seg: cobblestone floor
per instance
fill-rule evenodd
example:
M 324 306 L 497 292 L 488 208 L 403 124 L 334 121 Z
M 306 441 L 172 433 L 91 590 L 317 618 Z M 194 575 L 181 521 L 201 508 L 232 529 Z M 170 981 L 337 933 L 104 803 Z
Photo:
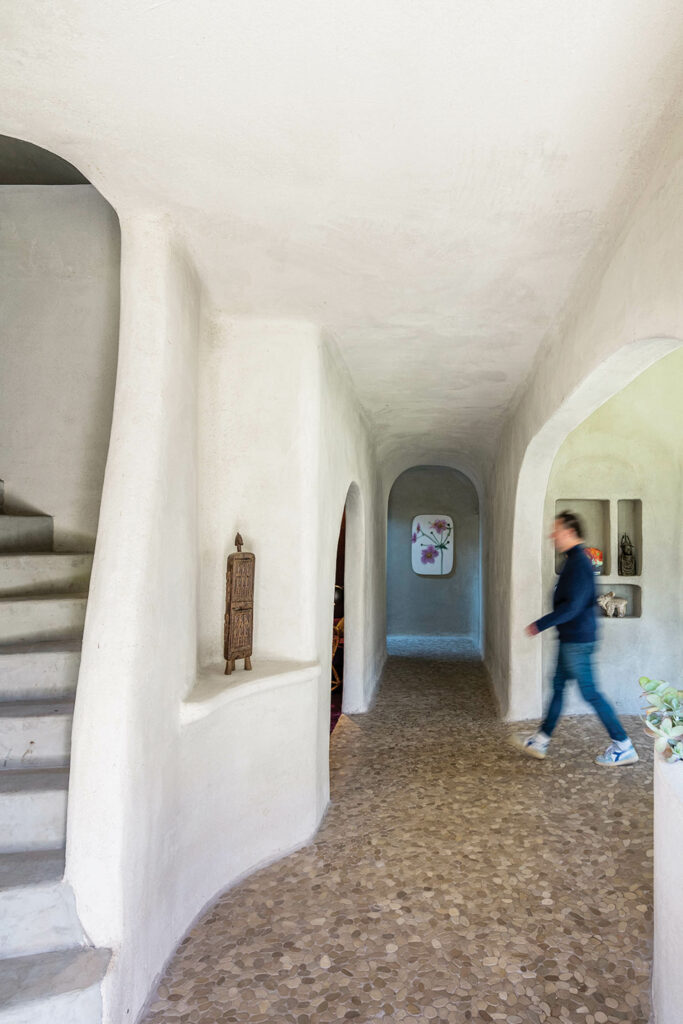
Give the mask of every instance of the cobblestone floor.
M 430 660 L 398 655 L 390 659 L 377 705 L 369 715 L 341 719 L 331 741 L 332 805 L 313 845 L 256 874 L 223 896 L 183 943 L 161 984 L 146 1024 L 249 1022 L 255 1024 L 417 1021 L 602 1024 L 647 1024 L 652 923 L 651 752 L 636 720 L 628 724 L 643 760 L 634 766 L 611 770 L 593 765 L 592 756 L 606 744 L 599 723 L 589 716 L 562 719 L 547 761 L 529 761 L 504 744 L 507 730 L 496 721 L 482 670 L 475 660 L 450 660 L 447 651 L 432 650 Z

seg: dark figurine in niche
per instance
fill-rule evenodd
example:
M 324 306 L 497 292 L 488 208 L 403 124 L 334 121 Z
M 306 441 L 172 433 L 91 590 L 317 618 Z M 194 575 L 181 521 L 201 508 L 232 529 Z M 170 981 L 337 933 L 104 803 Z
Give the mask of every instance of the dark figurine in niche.
M 636 575 L 636 561 L 634 547 L 628 535 L 624 534 L 621 538 L 620 544 L 619 567 L 619 575 L 624 576 L 632 576 Z
M 226 607 L 224 629 L 224 656 L 226 663 L 225 674 L 229 675 L 234 671 L 236 659 L 245 659 L 245 670 L 252 670 L 251 660 L 253 640 L 253 610 L 255 554 L 242 551 L 243 541 L 239 532 L 235 538 L 237 552 L 229 555 L 227 562 L 226 581 Z

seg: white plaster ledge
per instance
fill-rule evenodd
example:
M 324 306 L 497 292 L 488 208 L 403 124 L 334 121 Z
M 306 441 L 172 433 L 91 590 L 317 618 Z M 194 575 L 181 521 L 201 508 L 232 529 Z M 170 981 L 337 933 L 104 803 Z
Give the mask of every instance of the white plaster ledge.
M 253 658 L 253 670 L 248 672 L 238 666 L 230 677 L 224 674 L 224 662 L 199 670 L 194 688 L 182 703 L 180 715 L 181 726 L 203 718 L 226 705 L 239 701 L 252 699 L 276 688 L 316 679 L 322 668 L 318 662 L 302 662 Z
M 680 854 L 683 843 L 683 762 L 671 763 L 656 754 L 654 770 L 654 954 L 653 977 L 653 1015 L 651 1019 L 659 1024 L 680 1024 L 683 1004 L 683 974 L 680 967 L 683 954 L 683 865 Z
M 660 755 L 656 755 L 655 760 L 655 773 L 658 779 L 667 789 L 669 798 L 678 801 L 678 805 L 674 804 L 670 805 L 672 809 L 675 808 L 683 814 L 683 762 L 672 762 Z

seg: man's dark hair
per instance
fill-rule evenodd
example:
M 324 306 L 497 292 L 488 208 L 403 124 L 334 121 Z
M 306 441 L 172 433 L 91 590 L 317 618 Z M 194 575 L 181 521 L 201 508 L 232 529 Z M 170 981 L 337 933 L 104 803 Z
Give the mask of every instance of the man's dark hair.
M 555 518 L 562 523 L 565 528 L 573 530 L 579 539 L 584 537 L 584 530 L 582 521 L 577 515 L 570 511 L 566 510 L 557 514 Z

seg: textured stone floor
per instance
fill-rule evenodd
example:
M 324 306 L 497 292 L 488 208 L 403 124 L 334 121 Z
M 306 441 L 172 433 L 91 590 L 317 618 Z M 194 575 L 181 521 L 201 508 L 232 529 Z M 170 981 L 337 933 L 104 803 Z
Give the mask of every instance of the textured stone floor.
M 505 745 L 506 729 L 496 722 L 481 667 L 473 660 L 451 660 L 447 649 L 432 649 L 430 661 L 416 658 L 396 644 L 376 707 L 369 715 L 342 718 L 331 739 L 332 806 L 314 843 L 227 892 L 183 943 L 161 984 L 146 1024 L 241 1022 L 309 1024 L 342 1021 L 419 1021 L 602 1024 L 647 1024 L 652 929 L 651 754 L 636 720 L 628 724 L 643 759 L 637 766 L 606 770 L 591 763 L 595 752 L 605 745 L 600 725 L 589 716 L 563 719 L 546 762 L 529 761 Z

